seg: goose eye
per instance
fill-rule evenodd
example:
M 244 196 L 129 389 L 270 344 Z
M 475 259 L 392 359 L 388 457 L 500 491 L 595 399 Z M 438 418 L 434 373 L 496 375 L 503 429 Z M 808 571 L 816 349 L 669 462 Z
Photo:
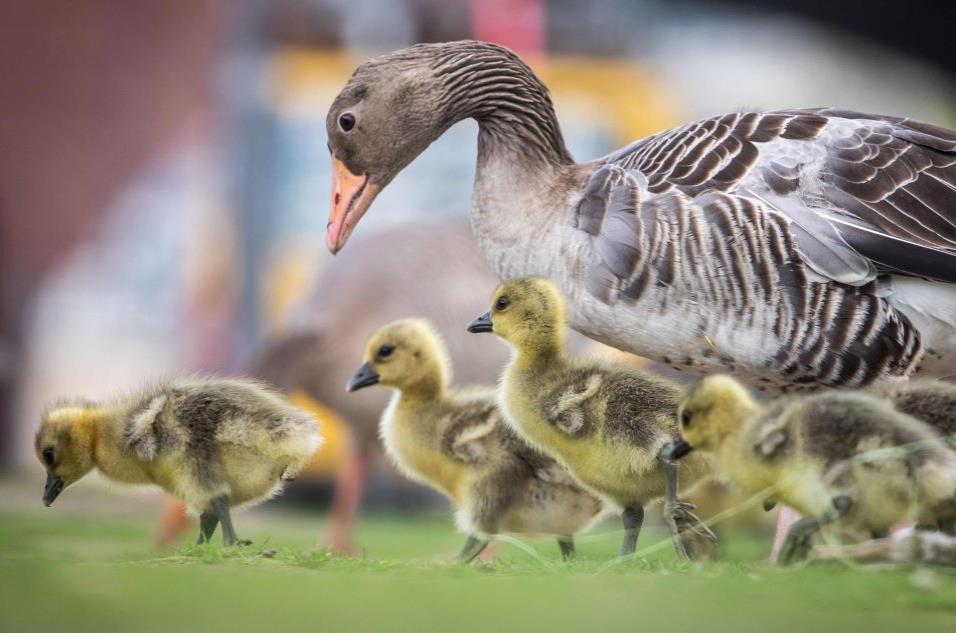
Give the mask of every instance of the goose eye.
M 499 311 L 506 309 L 510 305 L 510 301 L 507 297 L 503 296 L 497 300 L 495 304 L 495 308 Z
M 691 425 L 692 417 L 692 413 L 686 410 L 682 412 L 681 421 L 682 425 L 686 428 Z
M 383 344 L 379 349 L 377 353 L 378 358 L 383 359 L 387 358 L 393 354 L 394 350 L 394 346 L 387 344 Z
M 54 462 L 54 450 L 52 447 L 48 447 L 42 450 L 42 457 L 45 464 L 49 466 L 52 466 Z
M 339 118 L 339 123 L 340 127 L 344 132 L 348 132 L 352 130 L 355 124 L 355 116 L 351 113 L 343 113 Z

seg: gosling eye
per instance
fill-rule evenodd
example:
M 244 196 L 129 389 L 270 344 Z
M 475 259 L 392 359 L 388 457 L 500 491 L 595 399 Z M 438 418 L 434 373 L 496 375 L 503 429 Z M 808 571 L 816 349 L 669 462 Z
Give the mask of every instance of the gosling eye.
M 690 426 L 692 421 L 692 414 L 689 410 L 684 410 L 681 416 L 681 422 L 683 427 L 686 428 Z
M 510 300 L 506 296 L 502 296 L 497 299 L 495 306 L 496 311 L 502 311 L 506 309 L 510 304 Z
M 54 462 L 54 447 L 45 447 L 42 452 L 42 458 L 44 462 L 47 466 L 53 466 Z
M 388 344 L 384 344 L 377 350 L 377 359 L 385 359 L 391 356 L 395 349 L 393 345 Z
M 355 116 L 349 112 L 341 114 L 338 120 L 339 125 L 343 132 L 347 132 L 351 131 L 354 127 L 355 123 Z

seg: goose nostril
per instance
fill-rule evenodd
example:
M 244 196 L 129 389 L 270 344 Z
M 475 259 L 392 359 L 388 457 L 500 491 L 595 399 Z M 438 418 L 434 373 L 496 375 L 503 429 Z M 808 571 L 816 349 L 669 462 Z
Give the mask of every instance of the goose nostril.
M 341 193 L 337 192 L 334 195 L 334 204 L 337 205 L 340 203 L 341 195 Z

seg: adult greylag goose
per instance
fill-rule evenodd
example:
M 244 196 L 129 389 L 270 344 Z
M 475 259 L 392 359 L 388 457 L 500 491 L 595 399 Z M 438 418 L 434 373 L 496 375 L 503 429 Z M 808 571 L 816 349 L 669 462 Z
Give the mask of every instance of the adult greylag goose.
M 480 247 L 499 277 L 544 276 L 555 279 L 568 300 L 570 322 L 575 329 L 606 344 L 681 367 L 730 372 L 756 386 L 773 390 L 822 386 L 854 387 L 913 374 L 956 374 L 956 132 L 908 119 L 825 108 L 724 114 L 647 137 L 601 159 L 576 164 L 566 148 L 547 88 L 518 56 L 502 46 L 473 41 L 417 45 L 367 61 L 356 70 L 331 107 L 326 119 L 334 178 L 327 246 L 338 252 L 379 191 L 446 129 L 461 119 L 476 118 L 479 130 L 472 224 Z

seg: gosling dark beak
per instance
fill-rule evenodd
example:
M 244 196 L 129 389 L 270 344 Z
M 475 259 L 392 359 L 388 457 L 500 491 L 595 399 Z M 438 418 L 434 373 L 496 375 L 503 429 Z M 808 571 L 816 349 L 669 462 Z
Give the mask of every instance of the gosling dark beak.
M 62 491 L 64 487 L 64 480 L 61 478 L 48 473 L 43 495 L 43 502 L 46 507 L 49 507 Z
M 353 392 L 362 388 L 377 384 L 380 378 L 369 362 L 363 364 L 349 380 L 346 386 L 347 392 Z
M 467 330 L 472 333 L 484 333 L 493 331 L 493 327 L 490 312 L 487 312 L 468 323 Z
M 693 451 L 693 447 L 683 439 L 680 439 L 673 443 L 672 444 L 670 450 L 667 455 L 667 458 L 671 460 L 677 460 L 682 458 Z

